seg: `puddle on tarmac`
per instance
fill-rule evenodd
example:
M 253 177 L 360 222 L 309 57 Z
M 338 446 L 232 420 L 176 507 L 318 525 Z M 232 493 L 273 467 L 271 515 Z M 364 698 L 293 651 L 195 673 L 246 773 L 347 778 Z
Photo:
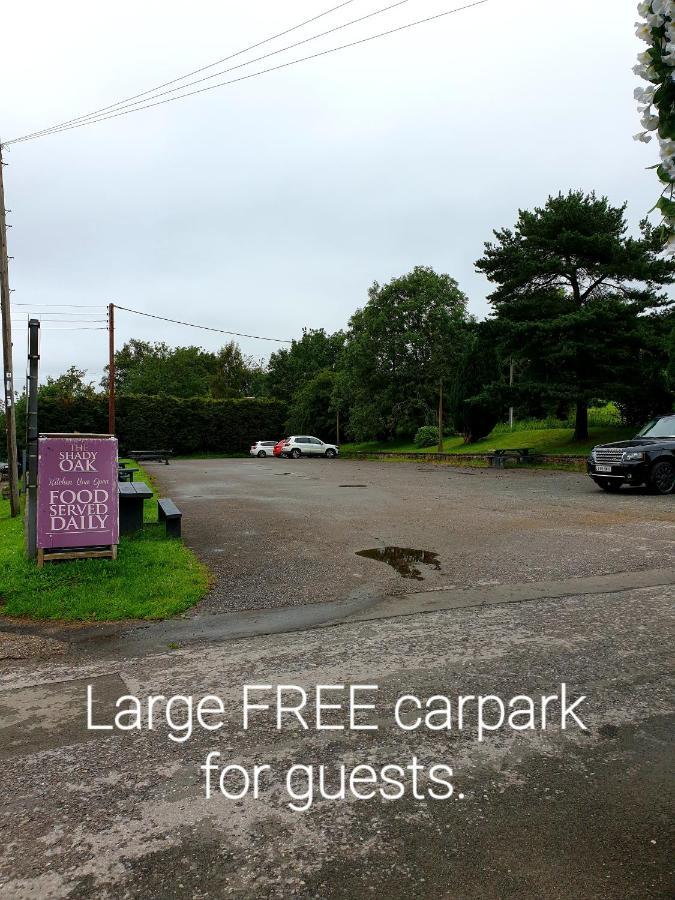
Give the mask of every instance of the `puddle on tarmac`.
M 420 570 L 415 564 L 421 564 L 432 567 L 440 572 L 440 564 L 437 553 L 429 551 L 395 546 L 388 546 L 367 550 L 357 551 L 357 555 L 384 562 L 391 566 L 404 578 L 424 580 Z
M 365 488 L 368 486 L 364 484 L 342 484 L 337 486 L 340 488 Z

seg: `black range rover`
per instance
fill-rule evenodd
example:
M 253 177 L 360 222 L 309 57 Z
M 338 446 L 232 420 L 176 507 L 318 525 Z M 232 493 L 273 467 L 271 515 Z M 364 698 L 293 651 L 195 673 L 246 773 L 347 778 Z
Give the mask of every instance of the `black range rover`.
M 666 415 L 653 419 L 631 440 L 602 444 L 594 447 L 587 461 L 588 474 L 605 491 L 618 491 L 622 484 L 637 485 L 646 484 L 662 495 L 675 492 L 675 415 Z

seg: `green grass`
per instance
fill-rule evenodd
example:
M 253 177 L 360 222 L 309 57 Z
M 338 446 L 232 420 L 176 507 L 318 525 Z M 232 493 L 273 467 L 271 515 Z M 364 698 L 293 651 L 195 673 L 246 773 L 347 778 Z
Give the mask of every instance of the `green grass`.
M 634 435 L 636 429 L 619 426 L 601 426 L 589 428 L 589 440 L 577 442 L 573 441 L 573 428 L 522 429 L 518 426 L 512 431 L 494 433 L 480 441 L 465 445 L 461 437 L 455 436 L 443 438 L 443 451 L 449 453 L 485 453 L 495 449 L 529 447 L 544 454 L 559 455 L 586 455 L 596 444 L 629 438 Z M 347 454 L 351 451 L 370 452 L 382 451 L 407 453 L 412 452 L 435 453 L 438 447 L 434 446 L 420 451 L 413 442 L 399 440 L 387 442 L 370 442 L 341 445 L 341 452 Z
M 112 621 L 124 619 L 160 619 L 180 613 L 197 603 L 206 593 L 209 583 L 208 571 L 182 542 L 165 536 L 164 527 L 157 524 L 157 492 L 148 474 L 135 463 L 140 470 L 135 477 L 153 488 L 153 499 L 145 502 L 144 518 L 147 523 L 140 534 L 121 538 L 117 560 L 90 559 L 48 563 L 41 570 L 24 555 L 24 528 L 22 518 L 11 519 L 8 501 L 0 500 L 0 615 L 41 619 L 81 621 Z

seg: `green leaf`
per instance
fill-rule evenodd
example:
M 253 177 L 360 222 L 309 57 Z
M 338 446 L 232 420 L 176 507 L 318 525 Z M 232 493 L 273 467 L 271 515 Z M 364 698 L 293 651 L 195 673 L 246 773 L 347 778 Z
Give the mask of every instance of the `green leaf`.
M 667 218 L 675 218 L 675 201 L 669 199 L 663 196 L 657 202 L 656 206 Z
M 667 184 L 675 184 L 675 179 L 665 169 L 662 164 L 659 164 L 657 168 L 657 175 L 661 181 Z

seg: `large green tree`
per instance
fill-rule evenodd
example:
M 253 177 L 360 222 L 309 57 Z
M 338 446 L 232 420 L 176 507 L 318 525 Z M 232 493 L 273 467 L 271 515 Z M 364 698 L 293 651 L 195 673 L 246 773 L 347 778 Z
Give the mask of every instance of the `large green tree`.
M 499 345 L 494 322 L 488 320 L 480 322 L 472 321 L 466 324 L 465 334 L 454 375 L 449 385 L 446 409 L 452 430 L 462 435 L 465 443 L 471 443 L 487 436 L 500 419 L 505 410 L 506 402 L 503 398 L 506 374 L 504 365 L 499 353 Z M 486 386 L 490 386 L 492 390 L 486 390 Z
M 626 380 L 618 389 L 615 399 L 621 409 L 624 422 L 637 427 L 656 415 L 672 411 L 675 394 L 675 331 L 675 308 L 652 313 L 639 318 L 639 345 L 634 361 L 634 376 Z
M 593 397 L 613 397 L 628 378 L 635 378 L 635 361 L 639 348 L 639 315 L 671 303 L 657 288 L 675 281 L 675 261 L 661 257 L 661 238 L 644 223 L 641 238 L 628 237 L 624 206 L 612 207 L 607 198 L 576 191 L 549 197 L 544 207 L 520 211 L 515 228 L 494 231 L 496 241 L 485 243 L 485 252 L 475 265 L 496 287 L 489 297 L 499 323 L 504 350 L 525 363 L 527 383 L 518 387 L 531 393 L 539 391 L 550 401 L 572 401 L 576 407 L 575 440 L 588 438 L 588 404 Z
M 90 398 L 96 395 L 96 388 L 86 377 L 86 371 L 72 365 L 65 373 L 56 377 L 48 376 L 45 383 L 38 388 L 38 394 L 41 399 L 51 398 L 69 400 L 74 400 L 85 397 Z
M 116 390 L 121 395 L 162 395 L 180 397 L 194 397 L 233 398 L 253 395 L 262 371 L 262 365 L 252 358 L 243 355 L 238 345 L 233 341 L 223 346 L 215 353 L 196 346 L 172 347 L 163 342 L 152 343 L 132 338 L 115 354 L 116 372 Z M 107 388 L 107 376 L 101 383 L 102 388 Z
M 333 441 L 337 438 L 336 428 L 337 418 L 333 398 L 337 377 L 335 372 L 327 369 L 323 369 L 311 378 L 304 382 L 294 394 L 289 410 L 287 425 L 289 432 L 298 433 L 306 433 L 315 435 L 326 441 Z
M 349 431 L 359 440 L 413 435 L 419 426 L 435 422 L 440 380 L 452 378 L 464 335 L 467 299 L 454 279 L 446 274 L 439 274 L 429 267 L 417 266 L 409 273 L 382 285 L 376 283 L 370 288 L 368 303 L 351 317 L 344 362 L 349 398 Z
M 324 329 L 304 329 L 301 340 L 293 340 L 290 347 L 284 347 L 271 354 L 267 369 L 266 382 L 267 394 L 291 403 L 297 391 L 318 374 L 323 371 L 334 371 L 337 367 L 339 359 L 343 349 L 345 337 L 341 331 L 329 335 Z

